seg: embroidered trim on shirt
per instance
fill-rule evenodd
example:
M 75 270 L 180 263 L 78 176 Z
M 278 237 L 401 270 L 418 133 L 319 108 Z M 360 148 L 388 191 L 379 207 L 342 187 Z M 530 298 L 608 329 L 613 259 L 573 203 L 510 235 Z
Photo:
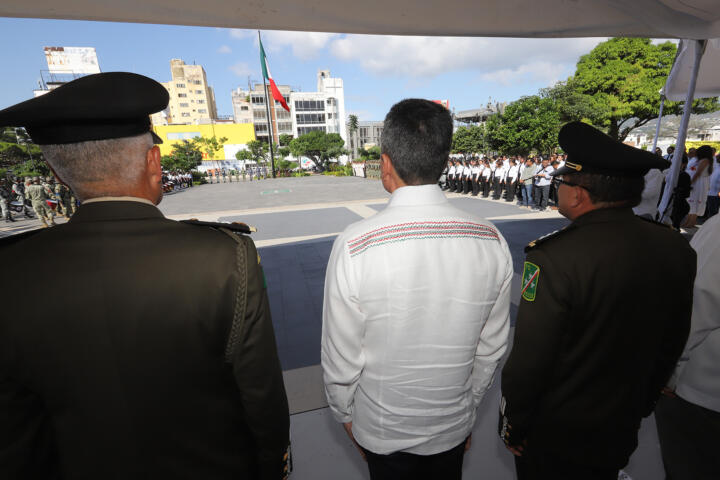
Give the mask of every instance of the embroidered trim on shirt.
M 350 256 L 355 256 L 371 248 L 381 245 L 409 240 L 436 238 L 476 238 L 488 240 L 499 240 L 499 233 L 491 227 L 477 223 L 457 221 L 428 221 L 426 222 L 413 222 L 386 226 L 366 233 L 349 241 L 348 245 Z

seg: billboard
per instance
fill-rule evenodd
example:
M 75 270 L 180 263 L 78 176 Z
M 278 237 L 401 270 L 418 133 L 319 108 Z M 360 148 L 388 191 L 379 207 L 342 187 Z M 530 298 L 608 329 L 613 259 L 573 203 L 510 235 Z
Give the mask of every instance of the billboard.
M 95 48 L 91 47 L 45 47 L 44 52 L 46 57 L 48 68 L 51 73 L 65 73 L 88 74 L 100 73 L 99 65 Z

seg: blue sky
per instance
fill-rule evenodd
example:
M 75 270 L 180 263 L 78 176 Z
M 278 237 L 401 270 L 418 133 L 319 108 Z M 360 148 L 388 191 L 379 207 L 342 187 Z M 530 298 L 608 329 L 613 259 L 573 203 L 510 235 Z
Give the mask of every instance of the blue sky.
M 491 98 L 495 101 L 511 101 L 570 76 L 580 55 L 587 53 L 603 39 L 536 39 L 405 37 L 266 31 L 263 38 L 272 74 L 278 84 L 288 84 L 299 90 L 312 91 L 316 89 L 316 71 L 322 67 L 344 80 L 347 114 L 354 113 L 362 120 L 381 120 L 392 104 L 404 98 L 450 99 L 450 107 L 459 110 L 481 107 Z M 169 60 L 175 58 L 204 65 L 210 85 L 214 87 L 219 115 L 232 114 L 230 95 L 232 89 L 247 85 L 249 75 L 253 81 L 261 81 L 256 31 L 213 28 L 97 22 L 0 18 L 0 42 L 6 67 L 0 91 L 0 109 L 31 97 L 41 71 L 47 68 L 43 52 L 45 46 L 96 47 L 101 71 L 131 71 L 162 81 L 170 80 Z

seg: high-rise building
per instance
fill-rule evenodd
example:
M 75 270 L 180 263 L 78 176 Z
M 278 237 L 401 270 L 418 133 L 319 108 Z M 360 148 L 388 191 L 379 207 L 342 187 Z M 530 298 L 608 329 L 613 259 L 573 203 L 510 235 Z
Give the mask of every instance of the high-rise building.
M 161 84 L 168 90 L 170 98 L 168 108 L 164 111 L 153 115 L 152 120 L 154 125 L 179 124 L 204 124 L 211 123 L 217 119 L 217 110 L 213 88 L 208 85 L 205 69 L 200 65 L 189 65 L 180 59 L 172 59 L 170 63 L 172 80 Z
M 38 82 L 38 88 L 34 90 L 34 96 L 38 97 L 66 83 L 86 75 L 100 73 L 100 69 L 96 51 L 94 47 L 44 47 L 44 52 L 48 68 L 47 70 L 41 70 Z
M 345 112 L 343 79 L 330 77 L 330 70 L 319 70 L 317 76 L 317 92 L 302 92 L 294 91 L 288 85 L 278 85 L 278 89 L 284 97 L 291 110 L 287 112 L 280 104 L 275 102 L 268 91 L 268 98 L 270 103 L 271 121 L 274 143 L 278 143 L 279 135 L 288 134 L 297 137 L 314 130 L 321 130 L 327 133 L 338 133 L 348 144 L 347 131 L 345 123 Z M 236 124 L 249 117 L 246 112 L 251 111 L 257 140 L 268 141 L 267 109 L 265 103 L 265 93 L 262 84 L 255 84 L 252 90 L 235 89 L 232 93 L 233 107 Z

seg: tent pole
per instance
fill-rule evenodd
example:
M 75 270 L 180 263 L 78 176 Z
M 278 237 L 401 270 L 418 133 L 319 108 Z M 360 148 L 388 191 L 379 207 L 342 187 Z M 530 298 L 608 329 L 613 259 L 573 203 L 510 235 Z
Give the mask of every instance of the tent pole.
M 690 79 L 681 122 L 676 143 L 672 164 L 666 183 L 661 202 L 658 210 L 660 215 L 658 221 L 663 222 L 668 215 L 668 209 L 671 197 L 674 192 L 679 176 L 682 158 L 685 152 L 685 145 L 696 85 L 701 61 L 707 40 L 695 40 L 695 56 L 691 78 Z
M 661 98 L 657 123 L 655 135 L 651 152 L 654 153 L 657 147 L 661 124 L 662 119 L 665 100 L 664 89 L 662 94 L 661 92 Z

